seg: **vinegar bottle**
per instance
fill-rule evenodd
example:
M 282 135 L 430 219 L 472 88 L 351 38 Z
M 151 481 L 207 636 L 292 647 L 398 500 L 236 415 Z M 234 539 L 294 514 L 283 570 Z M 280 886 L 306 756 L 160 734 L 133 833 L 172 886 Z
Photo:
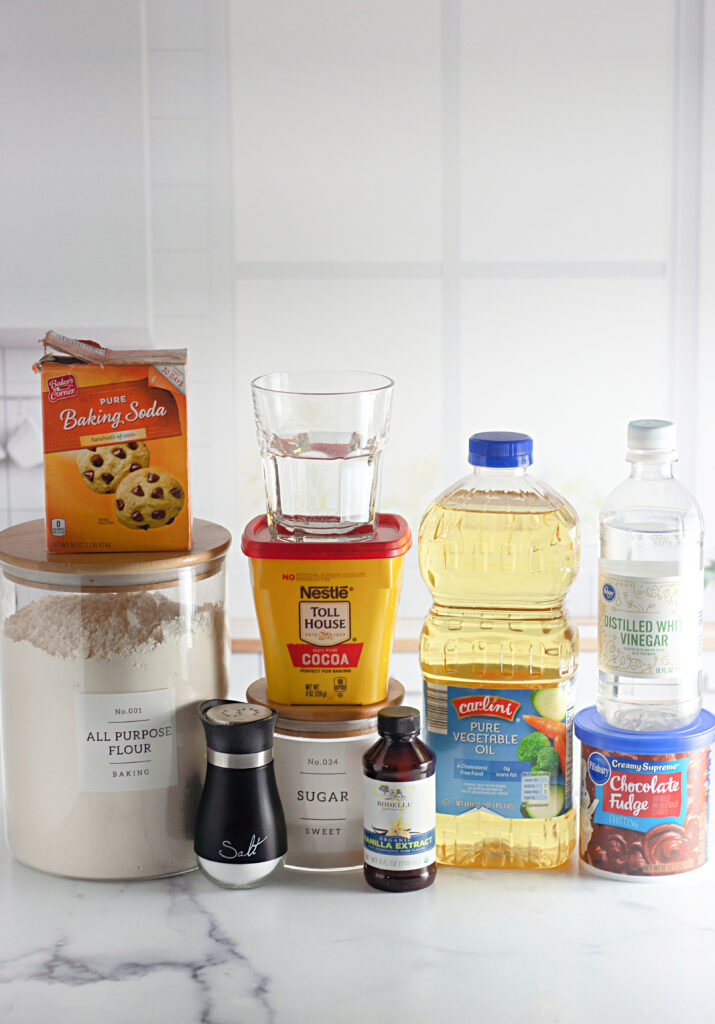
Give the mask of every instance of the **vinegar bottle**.
M 598 649 L 599 663 L 598 710 L 610 725 L 628 730 L 658 731 L 684 727 L 695 719 L 702 705 L 703 519 L 694 497 L 673 477 L 673 466 L 677 459 L 674 423 L 661 420 L 634 420 L 628 426 L 627 459 L 631 464 L 631 475 L 608 496 L 600 514 Z
M 387 707 L 377 715 L 380 738 L 363 756 L 364 784 L 364 877 L 373 888 L 391 892 L 406 892 L 424 888 L 433 883 L 435 875 L 435 755 L 419 738 L 420 716 L 418 709 L 404 706 Z
M 579 568 L 580 535 L 576 511 L 555 491 L 531 475 L 533 439 L 520 433 L 493 432 L 471 435 L 468 458 L 474 470 L 435 499 L 423 517 L 419 534 L 420 569 L 434 601 L 422 629 L 420 650 L 427 722 L 426 739 L 437 755 L 437 863 L 468 867 L 549 868 L 565 862 L 574 847 L 576 819 L 571 797 L 572 763 L 573 678 L 577 667 L 578 637 L 563 602 Z

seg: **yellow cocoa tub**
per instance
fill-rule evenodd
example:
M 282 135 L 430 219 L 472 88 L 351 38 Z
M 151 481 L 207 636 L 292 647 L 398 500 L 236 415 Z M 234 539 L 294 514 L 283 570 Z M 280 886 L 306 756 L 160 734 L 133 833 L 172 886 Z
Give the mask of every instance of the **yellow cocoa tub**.
M 265 662 L 268 699 L 286 705 L 369 705 L 384 700 L 387 694 L 389 660 L 403 571 L 403 557 L 412 544 L 408 523 L 398 515 L 380 514 L 373 538 L 359 541 L 317 541 L 273 540 L 264 515 L 250 521 L 243 532 L 242 550 L 250 559 L 252 584 Z

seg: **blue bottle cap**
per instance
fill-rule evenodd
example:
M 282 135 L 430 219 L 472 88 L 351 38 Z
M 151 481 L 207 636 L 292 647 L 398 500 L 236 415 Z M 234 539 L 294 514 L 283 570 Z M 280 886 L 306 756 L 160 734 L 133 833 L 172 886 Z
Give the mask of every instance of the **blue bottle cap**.
M 533 461 L 532 453 L 533 449 L 533 441 L 530 436 L 522 433 L 503 431 L 492 431 L 473 434 L 469 440 L 468 462 L 473 465 L 497 468 L 505 468 L 531 465 Z
M 715 741 L 715 716 L 704 708 L 689 726 L 668 731 L 654 732 L 629 731 L 613 727 L 605 721 L 593 705 L 576 713 L 574 725 L 576 736 L 590 746 L 616 753 L 652 756 L 678 753 L 707 747 Z

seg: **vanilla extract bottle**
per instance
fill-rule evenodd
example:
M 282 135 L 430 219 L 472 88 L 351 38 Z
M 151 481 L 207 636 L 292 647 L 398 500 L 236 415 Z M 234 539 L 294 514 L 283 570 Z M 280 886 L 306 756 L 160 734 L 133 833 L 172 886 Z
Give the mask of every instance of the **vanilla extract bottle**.
M 364 780 L 364 873 L 366 881 L 374 888 L 390 892 L 405 892 L 425 888 L 434 882 L 436 870 L 435 829 L 435 754 L 419 739 L 420 715 L 418 709 L 402 706 L 384 708 L 378 715 L 378 731 L 380 738 L 363 756 Z

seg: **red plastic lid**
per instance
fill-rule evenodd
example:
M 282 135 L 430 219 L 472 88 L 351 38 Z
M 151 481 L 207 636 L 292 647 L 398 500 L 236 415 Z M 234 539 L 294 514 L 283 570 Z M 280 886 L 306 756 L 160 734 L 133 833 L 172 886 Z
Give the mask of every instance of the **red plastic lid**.
M 368 540 L 336 541 L 297 541 L 289 538 L 276 540 L 271 537 L 266 515 L 259 516 L 251 520 L 244 529 L 241 544 L 242 551 L 251 558 L 299 560 L 335 560 L 393 558 L 402 556 L 410 549 L 412 541 L 410 527 L 402 516 L 383 513 L 377 517 L 377 528 L 373 537 Z

